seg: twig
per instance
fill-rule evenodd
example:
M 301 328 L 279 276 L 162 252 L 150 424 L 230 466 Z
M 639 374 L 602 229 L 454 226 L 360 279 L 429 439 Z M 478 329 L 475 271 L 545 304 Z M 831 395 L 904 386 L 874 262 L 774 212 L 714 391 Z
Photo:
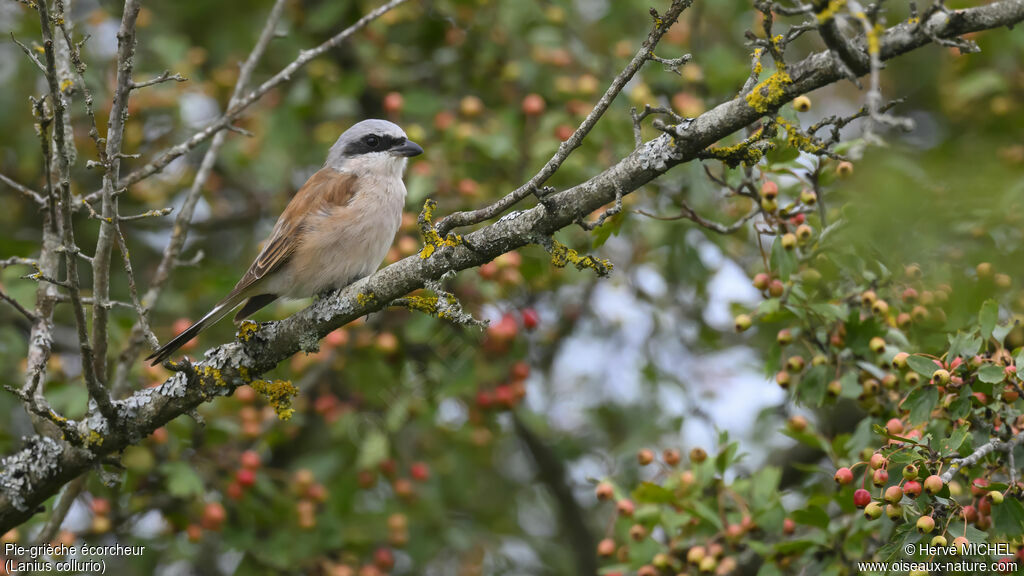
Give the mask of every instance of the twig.
M 258 87 L 239 99 L 218 119 L 186 140 L 163 151 L 153 160 L 120 179 L 117 186 L 126 187 L 138 182 L 160 171 L 175 159 L 187 153 L 229 126 L 240 116 L 242 112 L 272 89 L 290 80 L 295 73 L 311 61 L 335 47 L 384 14 L 409 0 L 392 0 L 365 15 L 350 26 L 314 48 L 301 51 L 297 58 L 280 71 Z M 93 192 L 86 198 L 93 200 L 99 195 Z
M 136 39 L 136 22 L 141 6 L 140 0 L 125 0 L 121 23 L 118 31 L 117 74 L 104 151 L 100 153 L 105 166 L 102 189 L 101 221 L 93 261 L 93 307 L 92 346 L 95 351 L 95 371 L 101 383 L 107 380 L 107 361 L 109 310 L 103 303 L 109 298 L 110 284 L 110 263 L 112 247 L 120 232 L 117 228 L 118 214 L 118 202 L 114 193 L 120 174 L 120 157 L 129 99 L 133 84 L 132 77 L 134 66 Z M 130 270 L 130 262 L 125 267 Z
M 649 104 L 645 104 L 644 110 L 638 114 L 635 107 L 630 110 L 633 126 L 635 147 L 638 148 L 642 145 L 642 121 L 652 115 L 661 114 L 669 116 L 676 124 L 681 122 L 685 119 L 669 108 L 665 107 L 654 107 Z
M 732 224 L 726 225 L 705 219 L 700 216 L 686 203 L 682 201 L 682 211 L 679 215 L 673 216 L 661 216 L 649 213 L 641 209 L 636 210 L 637 213 L 654 219 L 665 221 L 673 221 L 683 219 L 690 220 L 707 229 L 722 234 L 730 234 L 735 232 L 740 229 L 743 225 L 759 213 L 760 209 L 755 207 L 747 214 Z
M 26 186 L 19 183 L 0 173 L 0 181 L 17 191 L 28 197 L 39 206 L 45 206 L 46 202 L 45 198 L 39 193 Z
M 592 231 L 603 224 L 607 219 L 620 213 L 623 207 L 623 192 L 620 186 L 616 186 L 616 194 L 613 206 L 603 212 L 599 216 L 594 222 L 589 223 L 581 219 L 576 222 L 586 231 Z
M 0 299 L 1 299 L 7 302 L 31 322 L 35 322 L 37 319 L 36 315 L 22 306 L 19 302 L 9 295 L 0 287 Z
M 71 206 L 69 157 L 65 140 L 65 104 L 58 83 L 55 58 L 52 24 L 46 2 L 38 2 L 37 7 L 40 17 L 44 46 L 51 103 L 54 109 L 52 138 L 56 149 L 59 182 L 58 187 L 61 200 L 62 242 L 65 250 L 71 255 L 77 254 L 78 250 L 74 238 Z M 83 376 L 90 394 L 102 414 L 112 426 L 116 424 L 116 414 L 105 386 L 97 378 L 92 347 L 89 342 L 86 319 L 81 300 L 78 262 L 76 257 L 65 257 L 67 280 L 66 284 L 71 300 L 77 328 L 83 365 Z M 58 18 L 63 18 L 63 1 L 57 0 Z
M 965 458 L 958 458 L 951 461 L 949 466 L 941 476 L 944 483 L 949 483 L 952 479 L 960 470 L 974 465 L 987 455 L 995 451 L 1004 452 L 1010 452 L 1019 444 L 1024 440 L 1024 431 L 1018 433 L 1005 442 L 998 439 L 992 439 L 988 442 L 980 446 L 973 452 Z
M 133 327 L 126 346 L 119 355 L 116 379 L 115 392 L 120 392 L 132 364 L 136 359 L 145 338 L 155 349 L 160 344 L 151 339 L 148 327 L 148 311 L 154 307 L 171 275 L 186 240 L 190 223 L 203 188 L 213 170 L 219 151 L 225 140 L 225 132 L 217 132 L 203 158 L 194 180 L 176 217 L 170 241 L 165 249 L 150 285 L 142 301 L 147 303 L 148 308 L 139 310 L 139 319 Z M 269 13 L 261 33 L 248 57 L 241 67 L 228 106 L 229 110 L 237 107 L 256 66 L 272 40 L 286 0 L 277 0 Z
M 682 12 L 691 4 L 693 0 L 673 0 L 672 5 L 664 15 L 658 16 L 655 12 L 655 24 L 642 46 L 622 72 L 614 78 L 612 82 L 593 109 L 569 138 L 561 143 L 556 153 L 535 176 L 526 183 L 496 202 L 479 209 L 451 214 L 437 222 L 437 231 L 443 238 L 453 229 L 478 223 L 496 217 L 515 204 L 531 195 L 538 189 L 557 171 L 568 156 L 582 144 L 583 140 L 607 110 L 617 95 L 647 61 L 652 59 L 653 51 L 669 28 L 675 23 Z
M 178 73 L 171 75 L 169 71 L 164 71 L 163 73 L 149 80 L 140 82 L 130 81 L 130 85 L 129 89 L 134 90 L 170 81 L 181 82 L 185 82 L 189 80 Z
M 68 484 L 54 506 L 50 516 L 34 539 L 34 545 L 37 546 L 51 542 L 55 537 L 74 502 L 81 494 L 86 484 L 87 474 L 82 474 Z
M 35 54 L 24 44 L 17 39 L 13 31 L 10 34 L 13 42 L 15 42 L 45 76 L 47 72 L 46 69 Z

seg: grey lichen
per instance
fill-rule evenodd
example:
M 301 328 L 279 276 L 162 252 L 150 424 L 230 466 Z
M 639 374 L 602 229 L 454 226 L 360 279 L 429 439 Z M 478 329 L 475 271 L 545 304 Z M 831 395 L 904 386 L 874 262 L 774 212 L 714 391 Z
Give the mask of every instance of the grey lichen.
M 24 511 L 29 508 L 24 496 L 33 494 L 34 485 L 51 477 L 59 471 L 59 459 L 63 452 L 63 446 L 51 438 L 43 436 L 22 437 L 25 447 L 20 451 L 0 460 L 0 490 L 18 510 Z
M 187 375 L 183 372 L 178 372 L 156 388 L 156 392 L 161 395 L 172 398 L 180 398 L 186 395 L 188 384 Z

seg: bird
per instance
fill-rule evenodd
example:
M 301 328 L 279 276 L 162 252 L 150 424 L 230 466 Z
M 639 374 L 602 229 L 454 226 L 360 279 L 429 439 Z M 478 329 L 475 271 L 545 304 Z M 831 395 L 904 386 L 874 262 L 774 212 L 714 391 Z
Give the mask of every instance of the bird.
M 204 316 L 146 358 L 154 366 L 161 363 L 194 337 L 245 302 L 235 315 L 234 321 L 239 322 L 278 299 L 299 299 L 342 288 L 374 272 L 386 256 L 400 226 L 406 195 L 403 174 L 409 158 L 423 153 L 422 147 L 409 139 L 398 125 L 382 119 L 367 119 L 353 125 L 341 134 L 329 151 L 324 166 L 311 176 L 292 198 L 279 218 L 258 256 L 232 290 Z

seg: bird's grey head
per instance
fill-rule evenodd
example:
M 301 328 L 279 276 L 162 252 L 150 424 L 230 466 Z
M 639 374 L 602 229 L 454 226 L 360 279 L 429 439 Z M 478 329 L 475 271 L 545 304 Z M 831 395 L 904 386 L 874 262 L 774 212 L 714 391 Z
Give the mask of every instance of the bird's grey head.
M 330 149 L 326 165 L 339 170 L 397 170 L 400 174 L 408 158 L 423 153 L 422 147 L 408 139 L 404 131 L 397 125 L 389 121 L 378 119 L 368 119 L 357 123 L 344 132 Z

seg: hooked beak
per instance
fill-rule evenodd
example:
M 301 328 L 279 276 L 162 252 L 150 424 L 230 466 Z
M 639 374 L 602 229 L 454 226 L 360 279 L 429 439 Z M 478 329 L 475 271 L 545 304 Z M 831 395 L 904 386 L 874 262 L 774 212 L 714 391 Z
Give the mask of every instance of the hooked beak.
M 422 154 L 423 150 L 421 146 L 407 139 L 401 144 L 390 149 L 391 154 L 399 156 L 410 157 L 416 156 Z

